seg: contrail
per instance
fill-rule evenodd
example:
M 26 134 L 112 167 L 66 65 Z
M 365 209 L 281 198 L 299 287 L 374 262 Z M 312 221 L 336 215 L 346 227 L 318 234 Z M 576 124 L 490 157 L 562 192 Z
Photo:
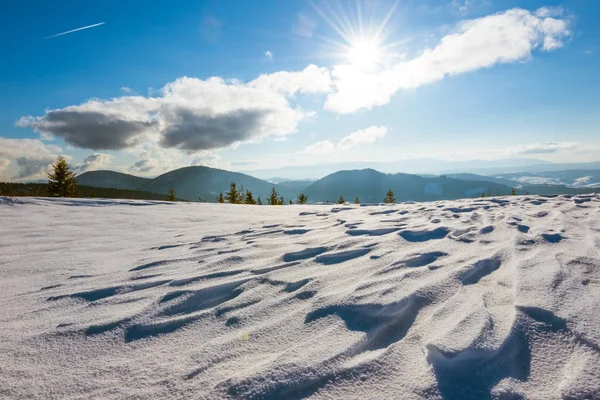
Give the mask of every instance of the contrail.
M 105 22 L 101 22 L 99 23 L 87 26 L 82 27 L 64 32 L 41 39 L 44 40 L 60 36 L 64 35 L 83 30 L 99 26 L 105 24 Z

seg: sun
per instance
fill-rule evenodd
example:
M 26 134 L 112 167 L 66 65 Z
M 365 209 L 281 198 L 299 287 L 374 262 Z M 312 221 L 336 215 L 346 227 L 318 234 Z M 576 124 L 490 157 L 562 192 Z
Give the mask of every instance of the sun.
M 390 41 L 393 33 L 390 27 L 394 24 L 390 23 L 400 0 L 395 0 L 388 11 L 382 10 L 378 2 L 367 2 L 357 1 L 355 10 L 345 7 L 349 2 L 337 2 L 325 0 L 317 4 L 310 3 L 315 12 L 324 20 L 332 32 L 323 35 L 315 34 L 316 38 L 323 41 L 327 49 L 323 51 L 322 56 L 334 60 L 335 65 L 344 65 L 371 72 L 375 71 L 386 64 L 397 55 L 395 47 L 402 43 L 398 41 Z M 334 32 L 336 36 L 329 36 Z
M 347 61 L 352 65 L 365 69 L 371 69 L 381 62 L 383 54 L 382 48 L 380 46 L 375 40 L 367 38 L 357 38 L 350 43 L 347 52 Z

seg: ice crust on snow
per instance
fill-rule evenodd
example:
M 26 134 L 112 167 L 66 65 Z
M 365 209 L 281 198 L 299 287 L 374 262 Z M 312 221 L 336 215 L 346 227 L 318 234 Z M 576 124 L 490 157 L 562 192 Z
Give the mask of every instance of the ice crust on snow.
M 0 198 L 0 398 L 150 398 L 269 399 L 333 398 L 378 399 L 600 399 L 600 195 L 562 196 L 516 196 L 370 206 L 307 205 L 282 207 L 89 199 Z

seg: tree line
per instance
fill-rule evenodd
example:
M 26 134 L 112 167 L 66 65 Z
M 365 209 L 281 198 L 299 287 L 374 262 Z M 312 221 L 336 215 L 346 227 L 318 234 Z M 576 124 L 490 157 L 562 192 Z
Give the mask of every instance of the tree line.
M 220 192 L 216 199 L 218 203 L 242 204 L 259 205 L 264 205 L 259 195 L 255 200 L 253 193 L 249 190 L 244 190 L 243 186 L 238 188 L 236 182 L 231 182 L 229 191 L 225 193 Z M 286 205 L 284 197 L 280 195 L 274 186 L 266 198 L 266 200 L 268 205 Z M 390 204 L 396 203 L 396 199 L 394 191 L 390 188 L 387 192 L 383 200 L 383 203 Z M 308 204 L 308 197 L 304 193 L 300 193 L 297 198 L 295 204 Z M 341 194 L 337 202 L 339 204 L 345 204 L 346 200 Z M 357 204 L 361 204 L 359 197 L 356 197 L 354 203 Z M 174 198 L 175 194 L 171 187 L 170 192 Z M 289 204 L 294 204 L 294 200 L 289 200 Z M 198 201 L 203 201 L 200 197 Z
M 258 205 L 262 205 L 264 204 L 260 196 L 255 198 L 252 191 L 246 189 L 245 191 L 242 185 L 239 189 L 235 182 L 231 182 L 229 191 L 224 194 L 222 192 L 216 197 L 217 203 L 243 204 Z M 278 191 L 273 186 L 271 193 L 266 196 L 266 201 L 268 205 L 284 205 L 285 201 L 284 197 L 279 195 Z M 289 204 L 292 204 L 291 199 Z

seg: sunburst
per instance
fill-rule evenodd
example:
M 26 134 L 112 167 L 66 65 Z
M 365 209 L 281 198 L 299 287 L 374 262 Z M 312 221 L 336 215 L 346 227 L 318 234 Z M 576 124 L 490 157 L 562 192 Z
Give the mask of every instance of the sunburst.
M 390 21 L 398 4 L 398 0 L 394 3 L 381 22 L 375 24 L 372 16 L 364 20 L 360 1 L 356 2 L 356 11 L 352 10 L 346 11 L 340 4 L 335 10 L 330 2 L 320 3 L 320 6 L 310 3 L 319 16 L 340 36 L 337 40 L 321 36 L 321 39 L 333 47 L 332 55 L 341 63 L 365 70 L 373 70 L 387 61 L 392 55 L 392 48 L 398 44 L 389 42 L 390 33 L 388 27 Z

